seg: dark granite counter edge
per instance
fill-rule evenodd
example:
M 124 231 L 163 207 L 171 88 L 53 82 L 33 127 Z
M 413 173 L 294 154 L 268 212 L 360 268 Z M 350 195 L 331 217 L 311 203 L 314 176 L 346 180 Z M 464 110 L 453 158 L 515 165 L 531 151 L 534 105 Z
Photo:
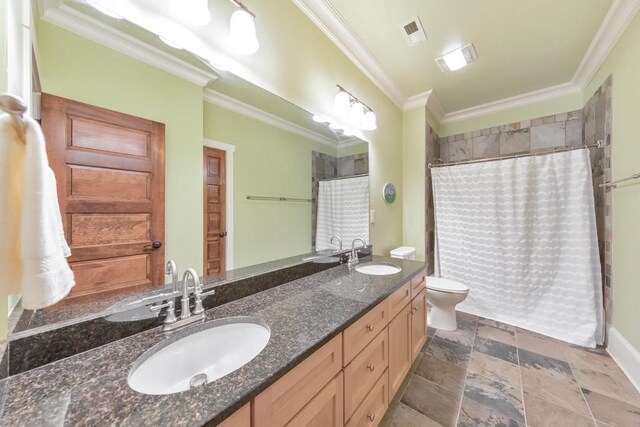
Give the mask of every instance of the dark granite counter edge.
M 264 379 L 259 385 L 248 391 L 238 400 L 210 420 L 201 425 L 211 427 L 217 425 L 226 419 L 284 376 L 307 358 L 349 327 L 371 310 L 386 299 L 403 285 L 417 276 L 424 270 L 425 264 L 406 277 L 402 278 L 402 280 L 381 296 L 323 338 L 303 352 L 289 361 L 285 366 L 274 372 L 271 376 Z

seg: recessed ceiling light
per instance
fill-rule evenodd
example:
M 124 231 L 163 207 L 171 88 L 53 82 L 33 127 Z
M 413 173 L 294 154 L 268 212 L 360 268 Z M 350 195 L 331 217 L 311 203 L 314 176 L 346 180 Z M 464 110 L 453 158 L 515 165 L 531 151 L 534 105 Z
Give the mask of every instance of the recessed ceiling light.
M 477 59 L 477 54 L 473 45 L 470 43 L 462 47 L 449 52 L 439 57 L 435 60 L 440 69 L 445 72 L 448 71 L 454 71 L 464 67 Z
M 120 15 L 110 10 L 110 9 L 99 3 L 94 0 L 87 0 L 87 4 L 88 4 L 95 9 L 104 14 L 115 19 L 116 19 L 120 20 L 124 18 Z

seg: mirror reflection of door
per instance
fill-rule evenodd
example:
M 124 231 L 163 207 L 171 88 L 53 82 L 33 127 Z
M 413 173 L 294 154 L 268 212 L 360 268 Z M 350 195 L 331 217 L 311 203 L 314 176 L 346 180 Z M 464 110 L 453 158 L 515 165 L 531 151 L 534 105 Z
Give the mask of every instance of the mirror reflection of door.
M 205 275 L 209 275 L 224 272 L 226 268 L 226 194 L 226 152 L 205 146 L 204 151 L 204 166 L 203 170 L 204 178 L 204 261 Z
M 165 130 L 163 124 L 50 95 L 42 94 L 42 127 L 47 143 L 47 152 L 50 164 L 55 174 L 65 234 L 72 251 L 69 261 L 75 276 L 76 284 L 67 299 L 82 297 L 105 297 L 112 293 L 135 289 L 142 290 L 163 284 L 165 208 Z

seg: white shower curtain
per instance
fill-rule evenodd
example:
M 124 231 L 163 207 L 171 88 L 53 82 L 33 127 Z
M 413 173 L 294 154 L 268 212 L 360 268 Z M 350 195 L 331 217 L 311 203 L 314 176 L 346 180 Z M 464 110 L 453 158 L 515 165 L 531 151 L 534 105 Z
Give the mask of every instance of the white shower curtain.
M 592 347 L 603 342 L 604 328 L 601 277 L 589 152 L 581 149 L 567 152 L 437 168 L 432 169 L 436 222 L 436 274 L 469 285 L 469 297 L 457 307 L 463 311 L 515 325 L 579 345 Z
M 323 181 L 319 182 L 318 204 L 316 238 L 316 251 L 332 248 L 329 242 L 332 235 L 339 235 L 346 249 L 357 236 L 369 243 L 369 180 L 368 176 Z

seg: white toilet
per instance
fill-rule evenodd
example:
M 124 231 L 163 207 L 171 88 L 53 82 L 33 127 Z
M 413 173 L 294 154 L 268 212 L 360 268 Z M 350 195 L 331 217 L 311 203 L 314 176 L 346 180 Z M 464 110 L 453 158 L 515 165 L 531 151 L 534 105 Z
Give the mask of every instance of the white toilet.
M 430 306 L 430 310 L 428 316 L 428 326 L 438 329 L 453 331 L 457 329 L 456 311 L 455 310 L 456 305 L 464 301 L 469 292 L 469 287 L 456 281 L 432 276 L 428 276 L 426 281 L 427 297 Z

